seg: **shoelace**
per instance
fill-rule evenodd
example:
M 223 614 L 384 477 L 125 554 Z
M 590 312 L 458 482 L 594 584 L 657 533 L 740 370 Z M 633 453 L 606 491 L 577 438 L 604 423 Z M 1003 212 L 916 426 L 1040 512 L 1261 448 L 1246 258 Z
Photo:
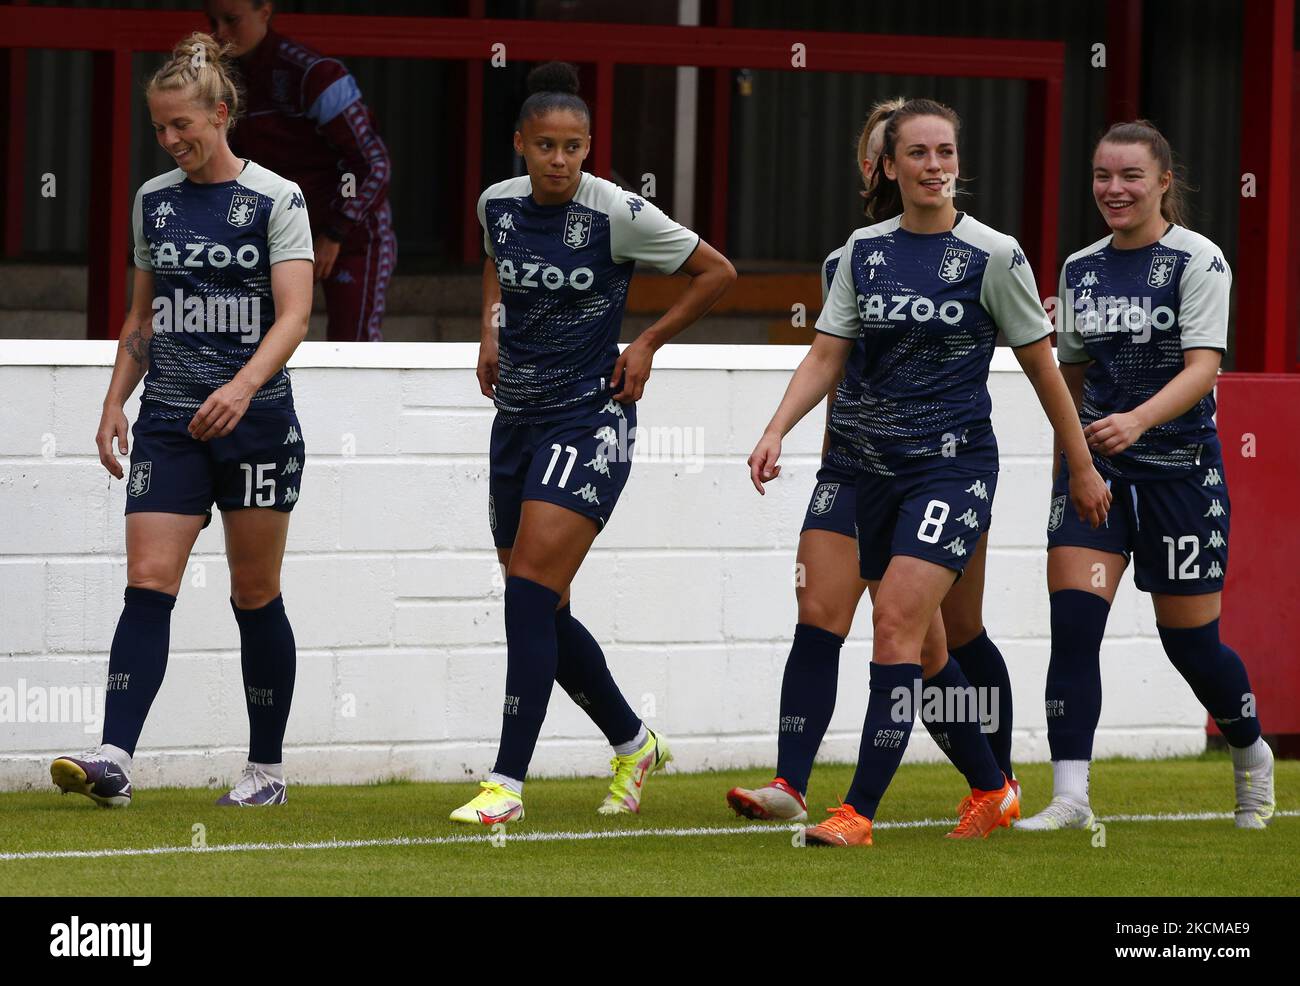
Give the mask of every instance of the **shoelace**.
M 619 786 L 620 791 L 626 792 L 626 783 L 630 776 L 630 771 L 627 777 L 620 776 L 620 768 L 625 762 L 629 767 L 634 768 L 636 763 L 636 755 L 633 754 L 625 756 L 614 756 L 610 762 L 610 768 L 615 777 L 614 784 Z
M 480 784 L 481 791 L 470 804 L 483 800 L 485 804 L 489 803 L 493 798 L 502 797 L 514 798 L 520 800 L 521 796 L 504 785 L 482 780 Z
M 976 801 L 973 796 L 969 796 L 961 802 L 964 809 L 953 833 L 963 834 L 973 831 L 979 831 L 978 821 L 996 812 L 1000 802 L 999 798 L 992 796 Z
M 610 759 L 610 767 L 614 777 L 611 787 L 611 794 L 607 796 L 630 797 L 631 793 L 628 785 L 631 779 L 632 774 L 640 760 L 639 752 L 626 755 L 616 755 Z M 627 768 L 625 772 L 620 768 Z
M 858 813 L 848 804 L 825 809 L 833 817 L 822 822 L 821 826 L 829 831 L 838 833 L 847 831 L 853 827 Z
M 262 786 L 259 782 L 259 777 L 265 776 L 255 767 L 251 765 L 246 765 L 239 780 L 231 792 L 234 799 L 243 800 L 255 793 Z

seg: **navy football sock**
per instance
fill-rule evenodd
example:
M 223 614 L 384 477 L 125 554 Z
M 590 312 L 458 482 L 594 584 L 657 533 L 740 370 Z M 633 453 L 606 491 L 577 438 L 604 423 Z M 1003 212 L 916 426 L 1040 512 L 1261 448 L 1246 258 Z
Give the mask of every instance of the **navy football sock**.
M 170 620 L 176 597 L 159 591 L 136 587 L 126 587 L 124 595 L 124 605 L 111 646 L 106 691 L 102 742 L 118 747 L 133 755 L 146 718 L 163 680 L 168 660 Z
M 921 670 L 920 664 L 900 664 L 888 665 L 871 662 L 870 667 L 869 697 L 856 771 L 845 801 L 862 815 L 873 819 L 880 801 L 903 757 L 912 729 L 915 711 L 914 697 L 919 689 Z M 906 697 L 895 692 L 900 689 L 906 692 Z
M 507 675 L 501 740 L 493 773 L 524 782 L 545 715 L 558 664 L 555 610 L 561 595 L 542 585 L 518 576 L 511 576 L 506 579 L 505 600 L 505 618 L 507 645 Z
M 813 763 L 829 723 L 836 701 L 839 657 L 844 638 L 827 630 L 801 622 L 796 626 L 791 649 L 785 667 L 780 697 L 777 775 L 801 793 L 806 794 Z
M 1001 770 L 1009 780 L 1013 775 L 1011 756 L 1013 720 L 1013 706 L 1011 685 L 1007 665 L 999 649 L 982 628 L 980 634 L 966 644 L 950 650 L 951 657 L 955 658 L 969 683 L 979 689 L 980 693 L 987 696 L 996 715 L 997 730 L 986 733 L 986 737 Z
M 938 673 L 923 681 L 921 717 L 928 732 L 973 789 L 991 791 L 1000 790 L 1005 782 L 1003 769 L 999 766 L 980 721 L 981 697 L 971 685 L 957 661 L 950 657 Z
M 1100 666 L 1100 649 L 1111 605 L 1101 596 L 1081 590 L 1065 589 L 1050 593 L 1051 647 L 1045 693 L 1046 714 L 1050 755 L 1053 761 L 1091 759 L 1094 736 L 1100 716 L 1102 693 Z
M 241 643 L 241 665 L 249 725 L 249 762 L 277 765 L 283 761 L 282 746 L 291 706 L 296 674 L 296 643 L 281 596 L 277 595 L 273 600 L 256 609 L 240 609 L 231 599 L 231 606 L 239 628 Z
M 1219 639 L 1219 619 L 1202 626 L 1191 628 L 1171 628 L 1158 626 L 1159 635 L 1169 660 L 1191 687 L 1195 695 L 1213 718 L 1229 744 L 1234 747 L 1249 747 L 1260 737 L 1261 731 L 1245 666 L 1240 657 Z
M 631 708 L 612 677 L 602 649 L 583 624 L 572 616 L 570 606 L 566 605 L 555 612 L 557 647 L 557 669 L 555 680 L 586 713 L 612 746 L 617 746 L 636 738 L 642 721 Z

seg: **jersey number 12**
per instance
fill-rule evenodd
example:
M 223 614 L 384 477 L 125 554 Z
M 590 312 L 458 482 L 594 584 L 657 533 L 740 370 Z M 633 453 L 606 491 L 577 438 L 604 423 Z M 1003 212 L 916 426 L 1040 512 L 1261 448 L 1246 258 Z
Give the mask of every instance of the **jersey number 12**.
M 1193 564 L 1199 553 L 1199 540 L 1194 534 L 1178 538 L 1175 545 L 1175 539 L 1170 536 L 1164 536 L 1163 540 L 1168 550 L 1168 579 L 1173 580 L 1195 580 L 1200 578 L 1199 565 Z M 1181 564 L 1176 567 L 1176 551 L 1191 549 Z

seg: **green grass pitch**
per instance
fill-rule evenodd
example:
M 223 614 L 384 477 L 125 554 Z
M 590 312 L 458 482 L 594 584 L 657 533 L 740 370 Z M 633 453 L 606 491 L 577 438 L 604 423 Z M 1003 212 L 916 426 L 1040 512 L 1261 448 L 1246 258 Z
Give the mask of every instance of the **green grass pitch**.
M 1106 820 L 1104 833 L 1080 831 L 1038 834 L 1001 830 L 980 843 L 945 840 L 940 825 L 889 828 L 884 823 L 948 819 L 965 790 L 950 765 L 904 765 L 880 810 L 874 848 L 847 850 L 797 848 L 788 826 L 741 821 L 726 808 L 723 795 L 733 784 L 760 785 L 771 776 L 766 770 L 657 775 L 650 779 L 640 817 L 604 818 L 595 813 L 606 783 L 595 778 L 529 781 L 526 817 L 493 845 L 485 831 L 449 823 L 447 813 L 474 794 L 475 785 L 394 782 L 363 786 L 291 787 L 286 807 L 264 810 L 219 809 L 212 804 L 218 792 L 199 789 L 140 790 L 127 810 L 101 811 L 83 797 L 34 792 L 0 794 L 0 884 L 12 895 L 529 895 L 533 894 L 884 895 L 1275 895 L 1296 893 L 1294 860 L 1300 857 L 1300 817 L 1277 817 L 1267 831 L 1238 831 L 1229 820 Z M 1198 758 L 1154 762 L 1104 761 L 1093 767 L 1093 808 L 1103 817 L 1231 811 L 1232 770 L 1225 754 L 1210 752 Z M 853 771 L 848 765 L 820 765 L 814 773 L 809 809 L 814 820 L 844 792 Z M 91 858 L 12 858 L 12 854 L 191 846 L 201 825 L 208 850 Z M 221 846 L 367 840 L 441 840 L 474 837 L 479 841 L 340 847 L 218 850 Z M 1050 794 L 1050 765 L 1030 764 L 1019 768 L 1028 813 L 1041 808 Z M 1300 810 L 1300 761 L 1277 765 L 1278 811 Z M 573 833 L 636 833 L 641 837 L 575 838 Z

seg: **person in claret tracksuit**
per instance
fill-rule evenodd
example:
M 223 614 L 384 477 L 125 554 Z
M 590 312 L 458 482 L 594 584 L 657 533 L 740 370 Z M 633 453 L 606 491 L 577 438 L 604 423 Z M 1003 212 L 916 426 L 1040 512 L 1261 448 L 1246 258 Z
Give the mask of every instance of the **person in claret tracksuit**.
M 327 336 L 330 341 L 381 341 L 386 291 L 398 256 L 387 194 L 391 173 L 391 160 L 356 83 L 344 65 L 273 31 L 270 24 L 273 5 L 265 0 L 208 0 L 206 8 L 216 38 L 231 47 L 246 95 L 247 114 L 232 141 L 232 149 L 297 183 L 305 193 L 314 240 L 315 280 L 322 282 L 328 314 Z

